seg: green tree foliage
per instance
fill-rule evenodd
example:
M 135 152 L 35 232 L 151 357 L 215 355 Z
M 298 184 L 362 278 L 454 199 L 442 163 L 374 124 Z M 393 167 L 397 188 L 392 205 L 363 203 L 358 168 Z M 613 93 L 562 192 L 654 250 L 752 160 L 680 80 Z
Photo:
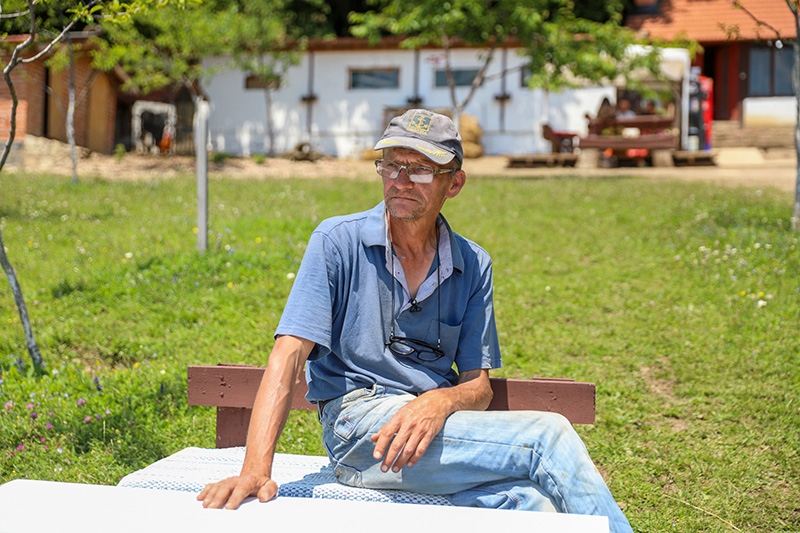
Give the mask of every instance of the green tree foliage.
M 76 11 L 86 8 L 88 2 L 77 2 L 73 0 L 56 0 L 45 2 L 38 2 L 33 5 L 34 22 L 40 40 L 50 40 L 57 37 L 64 28 L 75 20 Z M 26 34 L 30 32 L 30 18 L 27 14 L 29 3 L 25 0 L 11 0 L 2 2 L 2 12 L 3 16 L 0 20 L 0 31 L 3 35 L 10 34 Z M 82 30 L 87 24 L 87 20 L 80 20 L 73 24 L 72 29 L 76 31 Z M 18 13 L 22 16 L 13 16 Z
M 355 35 L 368 38 L 374 42 L 386 34 L 402 37 L 402 46 L 413 48 L 429 45 L 442 46 L 447 54 L 457 44 L 486 47 L 483 67 L 473 83 L 473 90 L 462 102 L 456 102 L 451 79 L 451 94 L 456 111 L 462 110 L 480 84 L 497 47 L 509 45 L 521 46 L 529 61 L 530 86 L 556 90 L 588 82 L 605 82 L 630 78 L 631 73 L 645 69 L 656 74 L 658 66 L 658 53 L 656 49 L 644 54 L 630 55 L 630 46 L 637 43 L 635 35 L 621 25 L 626 0 L 578 2 L 570 0 L 452 0 L 443 3 L 433 0 L 375 0 L 372 4 L 375 9 L 362 13 L 351 13 L 352 30 Z M 446 70 L 450 68 L 446 58 Z
M 137 13 L 121 21 L 103 22 L 104 34 L 94 42 L 93 63 L 101 70 L 109 70 L 120 65 L 130 77 L 125 88 L 145 92 L 182 84 L 195 94 L 202 72 L 200 61 L 203 54 L 221 53 L 220 31 L 229 20 L 229 14 L 224 11 L 213 13 L 205 3 L 183 6 L 168 4 L 156 10 Z

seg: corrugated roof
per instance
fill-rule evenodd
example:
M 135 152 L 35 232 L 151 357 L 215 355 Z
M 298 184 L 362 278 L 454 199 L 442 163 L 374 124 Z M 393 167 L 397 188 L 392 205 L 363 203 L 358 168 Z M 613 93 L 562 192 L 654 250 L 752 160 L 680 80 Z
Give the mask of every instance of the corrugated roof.
M 734 7 L 734 0 L 659 0 L 659 14 L 628 16 L 625 25 L 633 29 L 646 32 L 651 38 L 672 39 L 683 36 L 702 43 L 713 43 L 731 40 L 768 40 L 776 38 L 776 30 L 780 37 L 790 39 L 796 36 L 794 15 L 784 0 L 740 0 L 741 8 Z

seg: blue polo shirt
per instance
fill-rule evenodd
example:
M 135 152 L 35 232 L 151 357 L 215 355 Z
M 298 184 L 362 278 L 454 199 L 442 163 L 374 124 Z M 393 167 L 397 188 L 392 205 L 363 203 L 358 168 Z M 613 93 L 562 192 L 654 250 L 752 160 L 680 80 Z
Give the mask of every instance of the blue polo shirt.
M 316 402 L 335 398 L 353 390 L 378 384 L 418 394 L 432 389 L 456 385 L 458 371 L 497 368 L 501 365 L 492 298 L 492 266 L 489 254 L 476 244 L 452 232 L 443 215 L 439 217 L 439 259 L 417 292 L 415 306 L 411 303 L 400 261 L 391 257 L 384 203 L 366 212 L 336 217 L 323 221 L 312 234 L 276 333 L 304 338 L 316 343 L 307 363 L 308 401 Z M 414 356 L 398 357 L 386 345 L 393 327 L 395 336 L 421 340 L 433 346 L 440 345 L 446 355 L 432 362 Z

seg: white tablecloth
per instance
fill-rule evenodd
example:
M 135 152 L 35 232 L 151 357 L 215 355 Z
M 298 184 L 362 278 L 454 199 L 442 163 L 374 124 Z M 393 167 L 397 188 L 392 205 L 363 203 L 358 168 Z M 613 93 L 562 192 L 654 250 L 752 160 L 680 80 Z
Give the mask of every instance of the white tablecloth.
M 399 503 L 408 503 L 442 505 L 451 505 L 445 497 L 394 490 L 379 490 L 352 488 L 339 483 L 327 457 L 280 454 L 276 454 L 273 466 L 273 477 L 279 485 L 279 496 Z M 123 478 L 118 484 L 122 487 L 185 491 L 197 493 L 208 483 L 238 474 L 244 458 L 244 447 L 219 449 L 187 448 L 152 464 Z
M 280 497 L 271 502 L 263 504 L 251 499 L 243 504 L 237 511 L 204 509 L 193 493 L 181 491 L 137 489 L 133 488 L 27 480 L 15 480 L 0 486 L 0 533 L 61 533 L 103 531 L 118 533 L 165 532 L 207 533 L 261 531 L 285 531 L 335 533 L 350 533 L 359 529 L 368 529 L 388 533 L 420 533 L 450 531 L 462 533 L 485 533 L 490 531 L 553 533 L 608 533 L 608 520 L 604 517 L 431 505 L 399 505 L 388 503 L 309 498 Z

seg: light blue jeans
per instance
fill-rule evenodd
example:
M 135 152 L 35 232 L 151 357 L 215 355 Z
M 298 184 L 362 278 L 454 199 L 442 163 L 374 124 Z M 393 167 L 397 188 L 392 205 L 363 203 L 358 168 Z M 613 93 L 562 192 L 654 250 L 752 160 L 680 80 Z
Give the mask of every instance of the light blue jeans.
M 552 511 L 607 516 L 611 532 L 632 532 L 631 527 L 590 458 L 583 443 L 567 419 L 558 414 L 532 411 L 461 411 L 450 416 L 422 459 L 412 467 L 405 467 L 399 473 L 381 472 L 380 463 L 373 458 L 374 445 L 370 439 L 401 406 L 415 397 L 407 393 L 378 385 L 371 388 L 357 390 L 329 402 L 320 415 L 323 428 L 323 442 L 341 483 L 357 487 L 404 490 L 432 494 L 447 495 L 453 505 L 541 511 Z

